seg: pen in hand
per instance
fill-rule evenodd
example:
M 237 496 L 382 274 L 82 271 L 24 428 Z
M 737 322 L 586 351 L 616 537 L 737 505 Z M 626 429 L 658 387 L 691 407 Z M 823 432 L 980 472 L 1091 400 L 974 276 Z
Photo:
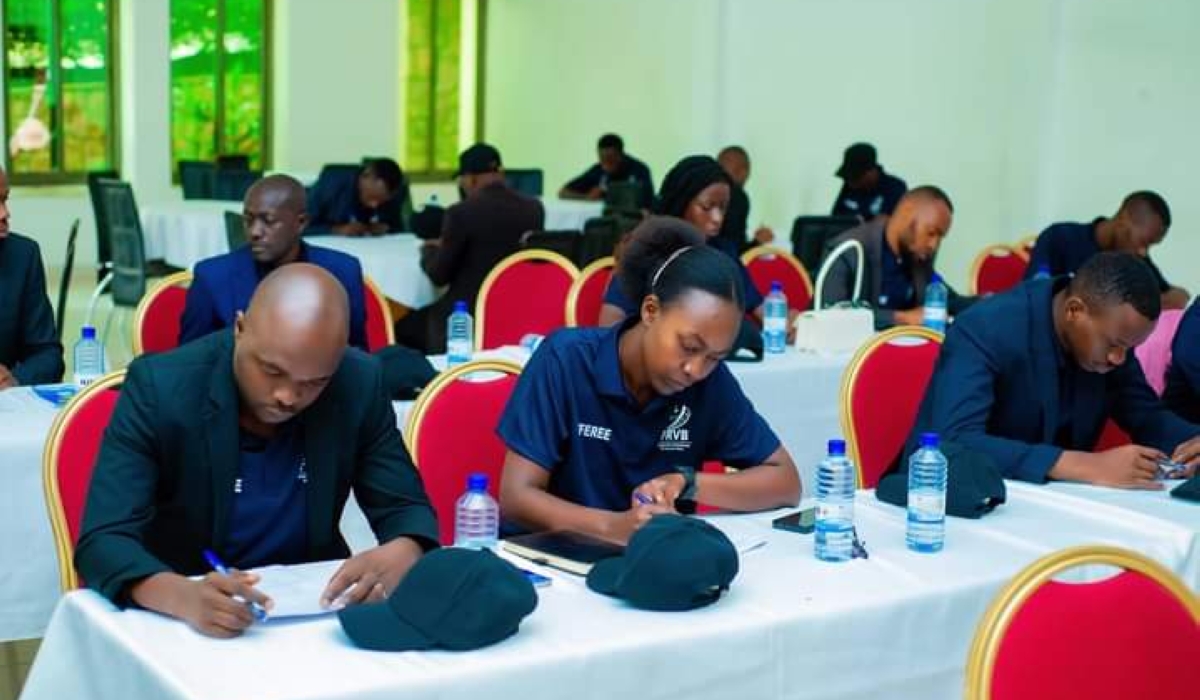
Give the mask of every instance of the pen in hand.
M 638 503 L 642 505 L 652 505 L 655 501 L 649 497 L 645 495 L 640 492 L 634 492 L 633 496 Z
M 266 620 L 268 616 L 266 609 L 261 605 L 256 602 L 246 600 L 241 596 L 233 596 L 234 600 L 247 605 L 247 606 L 257 621 L 261 622 Z M 218 557 L 215 553 L 210 550 L 204 550 L 203 554 L 206 560 L 215 571 L 223 576 L 230 577 L 230 571 Z

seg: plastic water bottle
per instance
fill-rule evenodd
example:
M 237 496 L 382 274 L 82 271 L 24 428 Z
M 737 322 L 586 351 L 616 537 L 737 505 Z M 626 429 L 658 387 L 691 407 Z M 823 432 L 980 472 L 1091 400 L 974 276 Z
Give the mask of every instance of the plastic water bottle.
M 436 193 L 431 193 L 428 198 L 425 204 L 425 208 L 435 208 L 440 207 L 439 199 Z
M 845 453 L 845 441 L 836 439 L 828 441 L 828 455 L 817 467 L 817 513 L 815 527 L 815 555 L 820 560 L 838 562 L 850 560 L 852 556 L 854 517 L 854 499 L 856 480 L 855 469 Z
M 497 544 L 499 523 L 499 507 L 497 503 L 487 491 L 488 479 L 486 474 L 474 473 L 468 477 L 468 489 L 457 501 L 455 515 L 455 546 L 476 549 L 492 548 Z
M 1052 276 L 1048 265 L 1044 264 L 1039 264 L 1033 278 L 1035 280 L 1050 279 Z
M 945 532 L 945 507 L 948 462 L 939 449 L 939 439 L 936 433 L 925 433 L 921 435 L 920 448 L 909 459 L 906 542 L 909 549 L 919 552 L 937 552 L 943 549 Z
M 105 374 L 105 359 L 103 345 L 96 339 L 96 331 L 95 327 L 84 325 L 81 337 L 74 346 L 73 352 L 74 380 L 76 385 L 82 388 Z
M 532 355 L 541 344 L 545 337 L 544 335 L 533 333 L 528 333 L 523 335 L 519 342 L 519 346 L 527 351 Z
M 771 282 L 770 291 L 765 300 L 764 305 L 763 335 L 765 352 L 769 354 L 783 354 L 786 348 L 788 310 L 787 299 L 780 282 Z
M 934 330 L 944 333 L 946 329 L 947 319 L 947 310 L 948 290 L 940 275 L 935 273 L 932 277 L 930 284 L 926 287 L 923 317 L 925 326 Z
M 447 364 L 452 367 L 470 361 L 472 357 L 473 347 L 473 319 L 467 310 L 466 301 L 457 301 L 447 321 Z

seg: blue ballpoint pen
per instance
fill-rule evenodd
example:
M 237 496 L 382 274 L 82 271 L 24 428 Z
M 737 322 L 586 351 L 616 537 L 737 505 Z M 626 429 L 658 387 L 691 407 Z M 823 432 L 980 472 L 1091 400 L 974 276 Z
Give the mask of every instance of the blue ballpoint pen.
M 212 568 L 218 573 L 224 576 L 230 576 L 229 570 L 215 553 L 210 550 L 204 550 L 203 555 Z M 266 620 L 268 616 L 267 612 L 258 602 L 246 601 L 240 596 L 234 596 L 235 600 L 246 604 L 257 621 L 261 622 Z
M 646 496 L 640 492 L 634 492 L 634 497 L 640 504 L 645 505 L 649 505 L 654 503 L 654 500 Z

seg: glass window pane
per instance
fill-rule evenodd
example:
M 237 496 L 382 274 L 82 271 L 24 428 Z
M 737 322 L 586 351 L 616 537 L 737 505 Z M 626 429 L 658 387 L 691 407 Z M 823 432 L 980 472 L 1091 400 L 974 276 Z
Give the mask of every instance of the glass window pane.
M 460 38 L 461 0 L 438 0 L 438 11 L 435 30 L 435 47 L 436 63 L 434 94 L 434 116 L 435 124 L 431 127 L 434 133 L 434 170 L 453 170 L 457 163 L 459 112 Z
M 251 169 L 263 169 L 264 121 L 263 29 L 264 21 L 263 0 L 226 0 L 224 46 L 224 113 L 222 154 L 242 154 L 250 156 Z
M 5 83 L 8 99 L 6 146 L 9 150 L 10 168 L 13 173 L 44 173 L 53 171 L 52 148 L 52 106 L 54 92 L 49 85 L 51 77 L 52 4 L 46 0 L 7 0 L 4 4 L 6 27 L 5 45 L 7 73 Z
M 406 131 L 404 164 L 408 170 L 418 172 L 431 170 L 430 148 L 431 142 L 430 128 L 433 110 L 430 98 L 433 51 L 432 18 L 433 0 L 410 0 L 407 4 L 407 68 L 405 118 Z
M 216 2 L 201 2 L 194 0 L 171 0 L 171 131 L 173 160 L 212 160 L 216 154 L 215 131 L 216 122 L 217 12 Z
M 61 0 L 61 53 L 59 59 L 63 106 L 61 114 L 63 141 L 63 168 L 69 172 L 82 172 L 112 168 L 110 143 L 113 130 L 111 96 L 108 86 L 109 65 L 108 0 Z

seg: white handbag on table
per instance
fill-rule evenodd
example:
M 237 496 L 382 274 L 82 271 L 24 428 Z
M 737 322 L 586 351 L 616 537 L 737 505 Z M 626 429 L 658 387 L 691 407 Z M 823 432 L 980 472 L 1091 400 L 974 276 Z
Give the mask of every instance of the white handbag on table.
M 849 239 L 840 244 L 830 252 L 820 269 L 817 278 L 814 297 L 814 310 L 803 313 L 796 320 L 796 346 L 800 351 L 827 354 L 847 353 L 856 350 L 875 333 L 873 312 L 860 301 L 864 274 L 865 254 L 862 244 L 858 240 Z M 846 305 L 821 309 L 823 286 L 828 272 L 834 262 L 849 248 L 855 248 L 858 263 L 852 300 Z

